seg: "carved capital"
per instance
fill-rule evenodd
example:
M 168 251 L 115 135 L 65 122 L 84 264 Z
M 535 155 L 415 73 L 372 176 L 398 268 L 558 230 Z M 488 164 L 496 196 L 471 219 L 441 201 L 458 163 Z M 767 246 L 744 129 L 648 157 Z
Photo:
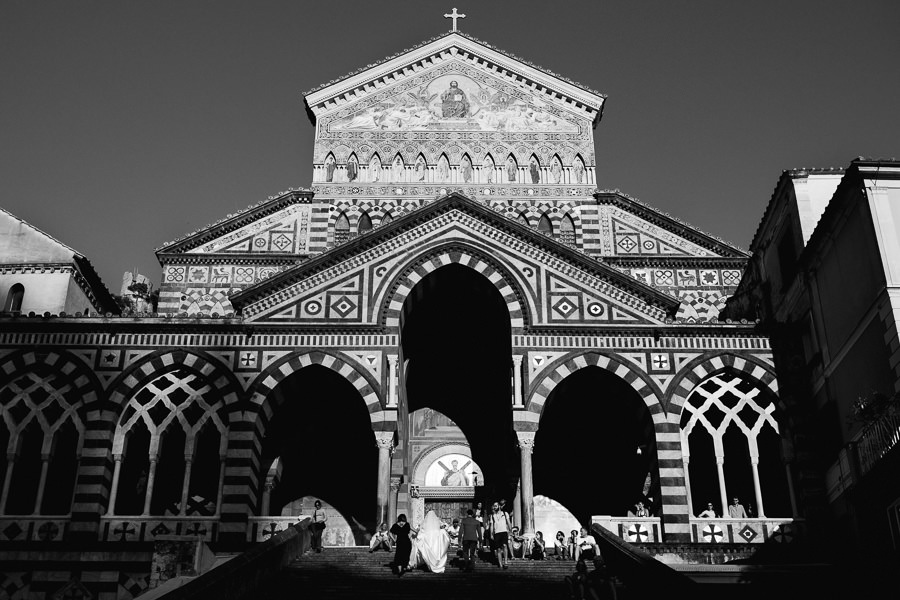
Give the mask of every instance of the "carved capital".
M 535 432 L 520 432 L 516 432 L 519 447 L 522 452 L 532 453 L 534 448 L 534 442 L 536 434 Z
M 376 445 L 379 449 L 387 449 L 390 453 L 393 449 L 394 445 L 394 432 L 390 431 L 380 431 L 376 432 L 375 431 Z
M 513 363 L 516 369 L 520 369 L 523 361 L 523 356 L 514 354 L 512 357 Z
M 401 478 L 398 476 L 392 476 L 390 480 L 390 490 L 395 493 L 398 492 L 401 484 Z

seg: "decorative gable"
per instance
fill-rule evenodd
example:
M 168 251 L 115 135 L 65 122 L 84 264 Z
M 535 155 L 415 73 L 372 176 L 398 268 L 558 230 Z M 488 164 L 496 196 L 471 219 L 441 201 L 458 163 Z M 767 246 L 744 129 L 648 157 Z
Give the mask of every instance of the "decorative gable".
M 404 216 L 362 238 L 357 239 L 242 292 L 232 299 L 247 321 L 262 323 L 333 324 L 394 326 L 396 319 L 389 316 L 403 305 L 401 290 L 410 288 L 421 277 L 416 269 L 430 270 L 455 261 L 485 273 L 509 299 L 511 315 L 520 314 L 517 326 L 537 325 L 576 327 L 605 324 L 659 324 L 674 315 L 678 302 L 655 291 L 526 227 L 462 196 L 452 195 Z

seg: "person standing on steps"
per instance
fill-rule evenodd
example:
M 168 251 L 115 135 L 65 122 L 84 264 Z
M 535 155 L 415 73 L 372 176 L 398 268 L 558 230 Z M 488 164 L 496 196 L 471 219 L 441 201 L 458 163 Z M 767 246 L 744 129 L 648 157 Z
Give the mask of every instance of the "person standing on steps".
M 491 545 L 497 560 L 498 566 L 504 569 L 508 569 L 509 563 L 509 559 L 507 554 L 509 530 L 511 530 L 509 514 L 501 510 L 499 502 L 494 502 L 492 506 L 492 512 L 489 518 L 489 525 L 491 533 Z
M 392 569 L 398 576 L 408 569 L 412 551 L 412 543 L 410 537 L 411 528 L 408 522 L 405 514 L 399 514 L 397 518 L 397 522 L 391 527 L 390 532 L 394 537 L 396 541 L 395 548 L 395 555 L 392 564 Z
M 322 509 L 322 504 L 320 500 L 316 500 L 314 504 L 314 510 L 312 516 L 312 522 L 309 527 L 312 535 L 311 544 L 312 549 L 319 553 L 323 551 L 322 542 L 322 538 L 323 532 L 326 527 L 327 517 L 326 511 Z
M 460 537 L 462 542 L 464 563 L 466 571 L 472 571 L 474 567 L 474 559 L 480 542 L 482 538 L 482 524 L 475 516 L 473 508 L 467 511 L 467 516 L 462 519 L 460 527 Z

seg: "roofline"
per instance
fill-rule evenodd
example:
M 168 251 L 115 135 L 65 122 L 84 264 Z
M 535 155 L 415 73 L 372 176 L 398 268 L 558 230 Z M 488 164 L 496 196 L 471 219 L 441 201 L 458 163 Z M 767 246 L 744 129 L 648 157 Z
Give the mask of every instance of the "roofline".
M 250 223 L 261 215 L 270 214 L 286 206 L 297 203 L 310 203 L 315 194 L 311 189 L 302 188 L 281 192 L 277 195 L 229 214 L 225 218 L 200 228 L 178 239 L 166 243 L 154 250 L 158 260 L 165 255 L 182 253 L 212 240 L 224 233 L 230 232 Z
M 393 73 L 407 69 L 413 64 L 427 59 L 436 54 L 441 54 L 456 46 L 477 51 L 482 59 L 533 83 L 542 88 L 546 88 L 539 82 L 551 78 L 559 95 L 564 95 L 576 104 L 591 109 L 597 113 L 594 119 L 594 127 L 599 119 L 606 96 L 579 83 L 569 80 L 561 75 L 540 67 L 461 32 L 449 32 L 426 41 L 414 47 L 395 54 L 302 94 L 313 124 L 316 123 L 315 107 L 322 106 L 333 98 L 364 89 L 371 85 L 371 81 L 389 78 L 393 81 Z M 511 68 L 510 61 L 517 63 L 516 68 Z
M 431 213 L 445 205 L 456 202 L 488 219 L 502 221 L 503 225 L 541 245 L 550 246 L 552 250 L 565 256 L 587 270 L 600 273 L 600 277 L 614 282 L 673 316 L 680 304 L 679 300 L 631 277 L 596 259 L 590 257 L 554 239 L 543 235 L 531 228 L 494 211 L 458 192 L 452 192 L 418 209 L 408 213 L 379 228 L 326 251 L 312 259 L 282 272 L 242 290 L 230 298 L 233 306 L 241 308 L 265 295 L 273 288 L 289 285 L 304 278 L 309 272 L 323 269 L 341 261 L 345 255 L 370 245 L 398 230 L 406 227 L 417 220 L 426 218 Z
M 618 190 L 597 190 L 593 195 L 598 203 L 609 199 L 615 204 L 631 209 L 655 224 L 684 236 L 690 241 L 709 250 L 724 255 L 717 258 L 741 258 L 746 259 L 750 257 L 750 253 L 734 244 L 727 242 L 688 223 L 661 211 L 637 199 L 627 195 Z

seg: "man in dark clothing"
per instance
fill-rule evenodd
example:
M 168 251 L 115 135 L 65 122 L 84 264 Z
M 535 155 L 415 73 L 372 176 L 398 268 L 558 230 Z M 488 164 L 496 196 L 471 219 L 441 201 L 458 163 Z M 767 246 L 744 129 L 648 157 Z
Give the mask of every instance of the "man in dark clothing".
M 474 566 L 474 559 L 478 546 L 479 541 L 482 537 L 482 525 L 474 516 L 474 511 L 470 508 L 467 512 L 467 516 L 463 518 L 460 524 L 460 538 L 462 541 L 466 571 L 471 571 Z
M 395 557 L 392 563 L 392 568 L 397 575 L 402 575 L 404 571 L 409 570 L 409 565 L 412 548 L 412 543 L 410 537 L 411 528 L 404 513 L 397 516 L 397 522 L 391 527 L 390 532 L 394 537 L 396 541 Z

